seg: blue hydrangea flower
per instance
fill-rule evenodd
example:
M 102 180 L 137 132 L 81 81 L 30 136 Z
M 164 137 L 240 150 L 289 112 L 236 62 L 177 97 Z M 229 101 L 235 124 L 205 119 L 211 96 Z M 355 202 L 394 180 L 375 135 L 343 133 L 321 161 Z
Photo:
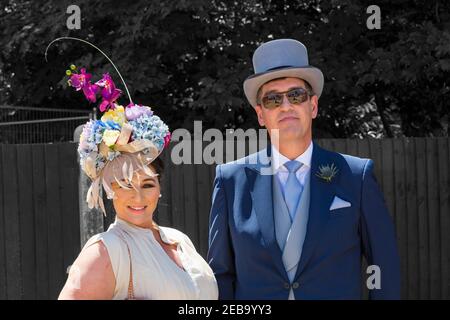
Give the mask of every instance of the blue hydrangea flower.
M 133 134 L 132 136 L 133 140 L 147 139 L 152 141 L 160 152 L 164 146 L 164 138 L 169 132 L 169 128 L 159 117 L 155 115 L 150 115 L 144 114 L 136 119 L 129 122 L 133 127 Z

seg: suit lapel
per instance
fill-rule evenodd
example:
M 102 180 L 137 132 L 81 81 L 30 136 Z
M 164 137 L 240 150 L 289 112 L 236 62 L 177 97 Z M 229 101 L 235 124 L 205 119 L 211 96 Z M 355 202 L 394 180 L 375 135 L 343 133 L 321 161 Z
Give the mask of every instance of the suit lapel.
M 334 197 L 335 193 L 335 184 L 332 182 L 326 183 L 315 175 L 319 170 L 319 166 L 333 163 L 333 159 L 322 149 L 318 145 L 314 143 L 314 147 L 311 162 L 310 187 L 310 196 L 309 215 L 306 234 L 301 257 L 297 270 L 295 278 L 296 279 L 304 269 L 312 255 L 315 246 L 328 220 L 329 214 L 329 208 Z
M 287 275 L 282 262 L 282 253 L 275 238 L 275 228 L 273 208 L 272 181 L 273 175 L 268 173 L 268 169 L 270 168 L 270 161 L 269 164 L 265 166 L 258 165 L 249 167 L 245 170 L 247 177 L 253 205 L 263 238 L 270 253 L 277 267 L 282 274 Z M 267 154 L 268 152 L 270 157 L 270 146 L 268 151 L 264 150 L 260 152 L 261 156 L 264 152 L 264 156 L 267 160 Z M 263 163 L 268 164 L 264 159 Z

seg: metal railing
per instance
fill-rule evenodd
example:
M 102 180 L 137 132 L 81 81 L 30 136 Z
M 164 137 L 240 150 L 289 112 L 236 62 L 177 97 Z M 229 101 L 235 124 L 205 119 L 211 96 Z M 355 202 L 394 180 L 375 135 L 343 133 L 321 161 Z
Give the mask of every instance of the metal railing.
M 96 108 L 89 110 L 57 109 L 2 105 L 0 108 L 0 143 L 11 144 L 45 143 L 54 142 L 64 142 L 73 141 L 73 134 L 75 129 L 90 119 L 96 119 Z

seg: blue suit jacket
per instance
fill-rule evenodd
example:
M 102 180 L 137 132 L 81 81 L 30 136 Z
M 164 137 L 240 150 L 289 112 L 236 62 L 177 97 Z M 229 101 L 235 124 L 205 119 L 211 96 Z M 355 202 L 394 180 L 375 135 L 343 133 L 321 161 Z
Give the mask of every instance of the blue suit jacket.
M 272 199 L 272 175 L 261 174 L 270 167 L 270 147 L 238 161 L 217 166 L 210 220 L 210 227 L 208 260 L 219 284 L 219 299 L 287 299 L 291 286 L 296 299 L 361 299 L 361 289 L 366 280 L 361 278 L 361 257 L 365 256 L 369 265 L 379 265 L 381 273 L 381 289 L 370 290 L 370 299 L 400 299 L 400 266 L 394 227 L 383 198 L 372 172 L 373 164 L 372 160 L 354 157 L 325 150 L 314 144 L 311 163 L 310 206 L 305 242 L 293 286 L 290 283 L 282 261 L 282 253 L 276 241 Z M 316 177 L 319 166 L 334 164 L 340 171 L 330 183 Z M 330 206 L 335 196 L 351 203 L 351 207 L 330 211 Z

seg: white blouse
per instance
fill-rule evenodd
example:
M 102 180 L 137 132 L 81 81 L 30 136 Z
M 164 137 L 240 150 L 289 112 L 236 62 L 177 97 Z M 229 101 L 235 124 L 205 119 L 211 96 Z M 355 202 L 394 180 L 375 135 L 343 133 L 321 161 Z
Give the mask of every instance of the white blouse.
M 170 258 L 155 238 L 151 230 L 136 226 L 116 217 L 115 223 L 111 224 L 107 231 L 91 237 L 82 250 L 101 240 L 107 249 L 111 262 L 116 281 L 116 285 L 113 299 L 123 300 L 128 297 L 128 292 L 130 273 L 129 257 L 127 247 L 129 247 L 132 261 L 133 283 L 135 299 L 152 299 L 161 300 L 166 299 L 175 300 L 218 299 L 218 292 L 217 283 L 212 270 L 205 260 L 198 254 L 190 239 L 183 233 L 175 229 L 166 227 L 158 227 L 162 241 L 168 244 L 177 244 L 177 252 L 182 264 L 183 270 Z

